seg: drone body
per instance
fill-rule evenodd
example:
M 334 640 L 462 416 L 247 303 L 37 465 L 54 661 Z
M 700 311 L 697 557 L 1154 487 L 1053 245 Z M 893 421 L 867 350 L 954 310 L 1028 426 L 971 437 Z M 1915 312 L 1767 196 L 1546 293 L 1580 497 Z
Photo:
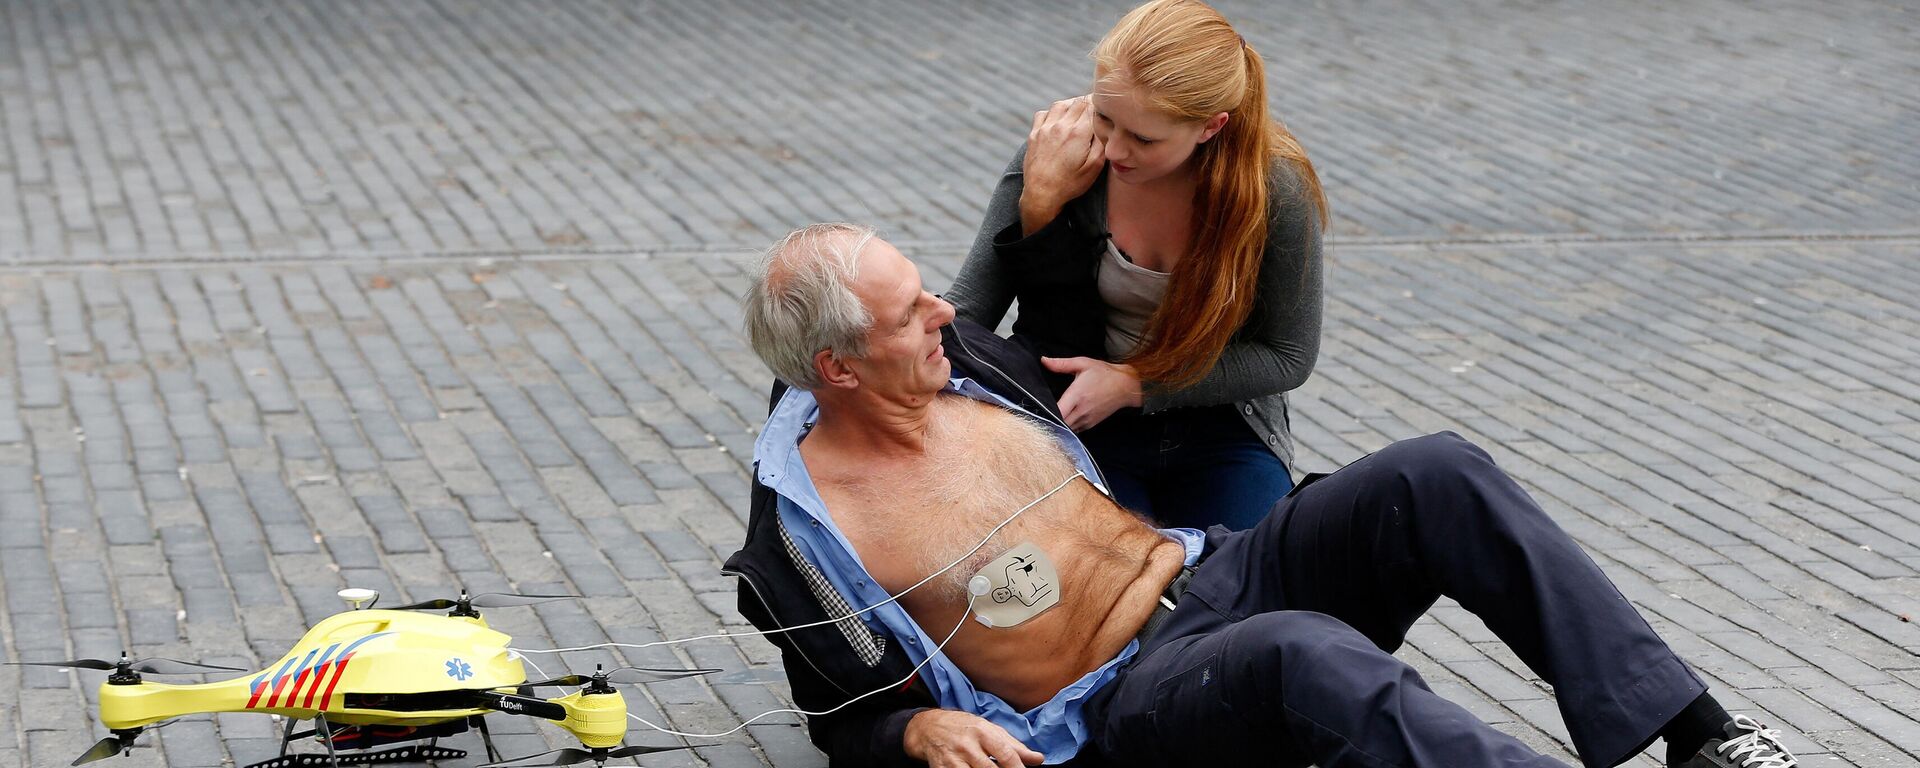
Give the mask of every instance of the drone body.
M 580 740 L 588 751 L 566 749 L 509 762 L 513 765 L 558 765 L 631 756 L 686 747 L 618 747 L 628 732 L 626 700 L 611 686 L 614 677 L 662 680 L 709 673 L 716 670 L 658 670 L 631 668 L 529 682 L 521 659 L 509 649 L 510 636 L 489 628 L 474 607 L 515 605 L 567 596 L 488 595 L 462 596 L 457 600 L 433 600 L 389 610 L 351 610 L 329 617 L 310 629 L 284 656 L 259 671 L 222 681 L 185 685 L 145 682 L 140 673 L 181 673 L 157 661 L 197 669 L 243 670 L 167 660 L 28 662 L 23 663 L 114 671 L 99 689 L 100 721 L 113 733 L 73 762 L 77 765 L 124 752 L 141 731 L 189 713 L 252 712 L 288 718 L 281 756 L 249 768 L 449 759 L 466 753 L 437 746 L 437 739 L 478 726 L 491 759 L 498 761 L 483 717 L 496 712 L 548 719 Z M 288 755 L 286 746 L 305 736 L 316 736 L 328 749 L 326 756 Z M 424 738 L 428 744 L 342 757 L 335 748 L 359 749 Z M 550 700 L 531 695 L 535 687 L 582 686 L 580 690 Z M 362 589 L 341 594 L 356 606 L 378 596 Z M 314 721 L 314 730 L 295 734 L 296 721 Z M 411 610 L 452 608 L 447 615 L 424 615 Z
M 362 610 L 337 614 L 316 625 L 284 657 L 255 675 L 196 685 L 103 683 L 100 692 L 101 719 L 109 729 L 126 729 L 150 724 L 187 712 L 261 712 L 305 720 L 324 712 L 329 721 L 352 724 L 427 725 L 489 712 L 479 706 L 458 706 L 463 692 L 515 687 L 527 681 L 523 664 L 507 651 L 508 635 L 489 629 L 479 617 L 435 616 L 396 610 Z

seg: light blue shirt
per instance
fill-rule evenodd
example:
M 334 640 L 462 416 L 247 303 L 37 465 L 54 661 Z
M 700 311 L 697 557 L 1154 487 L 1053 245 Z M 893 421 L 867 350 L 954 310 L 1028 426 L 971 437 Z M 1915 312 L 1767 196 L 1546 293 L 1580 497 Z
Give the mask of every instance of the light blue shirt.
M 758 481 L 778 494 L 777 512 L 797 550 L 825 575 L 828 581 L 856 610 L 884 602 L 892 596 L 873 581 L 855 551 L 826 510 L 801 457 L 798 445 L 818 415 L 818 405 L 809 392 L 791 388 L 775 407 L 754 449 Z M 1136 639 L 1109 661 L 1061 690 L 1051 700 L 1022 713 L 994 694 L 976 689 L 966 675 L 942 653 L 919 671 L 941 708 L 970 712 L 1003 727 L 1019 741 L 1044 754 L 1049 765 L 1074 757 L 1088 738 L 1082 710 L 1087 697 L 1114 678 L 1119 668 L 1139 651 Z M 896 601 L 861 615 L 867 626 L 894 639 L 916 664 L 925 661 L 941 640 L 925 633 Z M 1038 415 L 1028 414 L 1049 428 L 1079 470 L 1104 493 L 1093 460 L 1076 436 L 1064 426 Z M 945 390 L 1021 412 L 1016 405 L 968 378 L 952 378 Z M 1162 533 L 1186 547 L 1185 564 L 1198 562 L 1205 534 L 1192 528 L 1162 529 Z

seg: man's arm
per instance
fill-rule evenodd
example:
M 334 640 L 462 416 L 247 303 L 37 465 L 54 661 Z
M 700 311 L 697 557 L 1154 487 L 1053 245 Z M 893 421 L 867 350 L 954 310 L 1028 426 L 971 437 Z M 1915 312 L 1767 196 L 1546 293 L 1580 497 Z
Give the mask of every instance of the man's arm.
M 1017 741 L 1003 728 L 974 714 L 924 706 L 925 695 L 915 697 L 908 691 L 925 690 L 910 686 L 882 691 L 824 715 L 808 715 L 808 733 L 814 744 L 829 756 L 830 765 L 911 768 L 926 764 L 932 768 L 991 768 L 990 756 L 1001 766 L 1038 765 L 1045 757 Z M 790 638 L 775 636 L 797 708 L 812 711 L 828 711 L 865 691 L 847 691 L 827 680 L 813 663 L 791 646 Z M 751 599 L 743 595 L 742 604 Z
M 891 766 L 909 768 L 919 763 L 907 754 L 903 745 L 909 721 L 931 703 L 927 696 L 907 693 L 913 688 L 885 690 L 849 704 L 849 700 L 863 692 L 853 681 L 831 682 L 813 660 L 797 649 L 792 633 L 778 633 L 765 636 L 782 652 L 782 661 L 796 707 L 808 711 L 834 711 L 821 715 L 809 715 L 807 722 L 810 739 L 829 756 L 831 764 L 845 766 Z M 762 630 L 781 626 L 754 590 L 743 587 L 739 592 L 738 606 L 742 615 Z M 800 631 L 834 631 L 829 627 Z M 756 495 L 765 489 L 756 485 Z
M 1029 749 L 1001 727 L 972 713 L 938 709 L 925 709 L 917 712 L 911 719 L 904 734 L 904 746 L 909 756 L 925 762 L 932 768 L 984 768 L 990 766 L 1039 765 L 1044 759 L 1044 754 Z
M 878 766 L 910 768 L 928 763 L 936 768 L 991 767 L 988 755 L 1000 760 L 999 766 L 1040 763 L 1043 756 L 1026 748 L 999 726 L 969 713 L 934 709 L 924 686 L 911 683 L 903 688 L 889 685 L 861 698 L 875 684 L 873 679 L 830 681 L 815 661 L 798 650 L 791 632 L 766 636 L 782 651 L 782 660 L 797 709 L 828 713 L 808 716 L 808 735 L 835 766 Z M 742 588 L 738 597 L 740 614 L 762 629 L 780 626 L 754 589 Z M 832 631 L 829 627 L 803 631 Z
M 930 708 L 932 696 L 917 680 L 903 686 L 887 684 L 875 691 L 876 677 L 896 678 L 911 666 L 897 649 L 889 652 L 893 659 L 874 669 L 857 660 L 851 646 L 818 662 L 799 649 L 799 632 L 838 632 L 832 627 L 817 628 L 765 635 L 782 653 L 782 661 L 797 709 L 828 713 L 808 716 L 808 733 L 815 745 L 828 755 L 831 765 L 909 768 L 929 763 L 938 768 L 965 766 L 993 768 L 989 754 L 1008 767 L 1020 760 L 1036 765 L 1044 758 L 1021 745 L 1002 728 L 972 714 Z M 736 602 L 741 616 L 764 631 L 785 626 L 766 601 L 772 599 L 802 614 L 788 617 L 804 625 L 828 618 L 811 596 L 795 601 L 781 599 L 779 589 L 764 593 L 759 583 L 774 588 L 767 580 L 786 580 L 794 584 L 801 578 L 791 562 L 766 550 L 778 533 L 776 493 L 756 481 L 751 490 L 747 542 L 728 561 L 725 568 L 740 579 Z M 769 393 L 770 411 L 790 387 L 776 380 Z M 830 680 L 820 662 L 835 670 L 836 676 L 861 679 Z M 974 327 L 984 337 L 1004 343 L 988 331 Z
M 930 708 L 914 705 L 898 691 L 885 691 L 827 715 L 808 716 L 809 737 L 826 754 L 833 766 L 881 766 L 895 768 L 913 768 L 923 763 L 908 754 L 905 743 L 910 721 Z M 824 711 L 845 702 L 849 696 L 819 676 L 812 663 L 783 648 L 783 662 L 799 708 L 814 711 Z
M 854 697 L 901 675 L 911 666 L 902 659 L 893 661 L 885 672 L 869 668 L 831 625 L 765 635 L 780 651 L 795 705 L 801 710 L 831 713 L 808 717 L 809 736 L 836 766 L 892 766 L 910 768 L 919 762 L 907 756 L 903 744 L 909 719 L 933 703 L 923 687 L 888 688 L 849 704 Z M 747 540 L 742 550 L 728 559 L 727 568 L 739 578 L 737 604 L 740 614 L 761 631 L 809 623 L 829 618 L 807 591 L 785 552 L 774 548 L 779 538 L 775 493 L 757 481 L 752 486 Z M 801 633 L 830 633 L 835 639 L 816 645 L 817 659 L 800 650 Z M 776 381 L 770 399 L 776 403 L 787 387 Z M 769 600 L 779 603 L 788 621 L 777 618 Z
M 990 766 L 1039 765 L 1045 756 L 1026 747 L 1000 726 L 971 713 L 923 707 L 889 708 L 898 705 L 879 700 L 898 698 L 891 692 L 858 702 L 833 714 L 808 717 L 809 734 L 815 745 L 828 755 L 831 765 L 948 768 L 986 768 Z M 797 702 L 801 700 L 795 669 L 804 677 L 811 671 L 804 660 L 783 655 Z M 803 709 L 825 710 L 832 704 L 817 708 L 801 705 Z
M 955 306 L 958 316 L 995 330 L 1016 299 L 1021 309 L 1012 331 L 1041 354 L 1052 356 L 1104 356 L 1105 306 L 1099 299 L 1093 273 L 1105 235 L 1083 218 L 1074 200 L 1032 233 L 1024 230 L 1019 202 L 1024 192 L 1023 165 L 1027 150 L 1024 144 L 1002 176 L 969 254 L 944 297 Z
M 999 262 L 994 245 L 995 237 L 1010 225 L 1017 226 L 1020 218 L 1019 203 L 1023 188 L 1022 170 L 1025 150 L 1024 144 L 1004 172 L 989 201 L 979 233 L 951 286 L 943 295 L 955 308 L 958 315 L 989 328 L 997 327 L 1015 299 L 1015 285 Z

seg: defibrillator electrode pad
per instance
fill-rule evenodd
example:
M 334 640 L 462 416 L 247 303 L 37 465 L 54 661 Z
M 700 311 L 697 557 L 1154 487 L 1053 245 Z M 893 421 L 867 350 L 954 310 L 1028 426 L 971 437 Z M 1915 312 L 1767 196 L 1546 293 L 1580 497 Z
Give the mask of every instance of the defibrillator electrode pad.
M 1060 599 L 1060 583 L 1054 564 L 1044 551 L 1030 540 L 1016 545 L 988 564 L 969 579 L 968 590 L 975 597 L 971 602 L 977 620 L 985 626 L 1003 628 L 1021 624 L 1057 605 Z

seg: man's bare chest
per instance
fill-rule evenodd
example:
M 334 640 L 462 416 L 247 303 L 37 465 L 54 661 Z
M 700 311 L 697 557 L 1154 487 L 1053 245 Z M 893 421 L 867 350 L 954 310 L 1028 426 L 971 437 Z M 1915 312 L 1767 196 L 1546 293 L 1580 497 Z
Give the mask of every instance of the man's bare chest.
M 878 582 L 894 592 L 975 551 L 977 556 L 989 557 L 1016 541 L 1043 536 L 1061 525 L 1059 510 L 1038 508 L 1014 514 L 1075 474 L 1071 461 L 1044 428 L 1016 414 L 992 406 L 960 398 L 945 398 L 938 403 L 924 453 L 909 460 L 875 461 L 860 471 L 838 473 L 815 482 L 828 511 Z M 985 541 L 997 527 L 1000 533 Z

